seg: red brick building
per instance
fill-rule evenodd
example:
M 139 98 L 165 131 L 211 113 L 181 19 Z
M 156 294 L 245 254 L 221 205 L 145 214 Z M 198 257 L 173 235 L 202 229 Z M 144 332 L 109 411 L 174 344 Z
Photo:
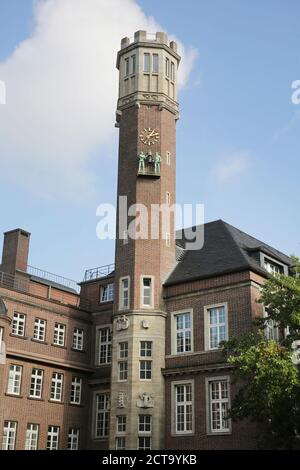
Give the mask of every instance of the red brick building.
M 177 99 L 177 71 L 180 60 L 175 42 L 169 43 L 164 32 L 150 38 L 145 31 L 135 32 L 134 41 L 123 38 L 117 62 L 120 77 L 116 124 L 120 131 L 118 184 L 118 216 L 115 264 L 86 271 L 84 279 L 80 284 L 28 266 L 28 258 L 30 234 L 20 229 L 5 233 L 0 278 L 0 440 L 3 449 L 222 449 L 256 448 L 255 427 L 247 422 L 231 423 L 226 414 L 235 391 L 231 383 L 231 372 L 219 348 L 220 341 L 251 330 L 253 318 L 263 314 L 262 306 L 256 302 L 262 285 L 270 272 L 289 273 L 291 259 L 275 249 L 220 220 L 204 225 L 204 246 L 196 250 L 187 249 L 193 229 L 175 232 L 173 223 L 164 226 L 161 214 L 157 237 L 131 235 L 139 230 L 135 217 L 143 209 L 136 207 L 129 215 L 129 224 L 121 222 L 124 214 L 122 198 L 127 197 L 127 205 L 140 204 L 149 214 L 153 206 L 171 207 L 175 202 L 176 152 L 176 125 L 179 115 Z

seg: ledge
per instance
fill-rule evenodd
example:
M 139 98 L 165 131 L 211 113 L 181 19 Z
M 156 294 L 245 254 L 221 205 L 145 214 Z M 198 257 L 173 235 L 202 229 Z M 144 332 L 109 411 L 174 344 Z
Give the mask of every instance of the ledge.
M 36 397 L 27 396 L 28 401 L 29 400 L 42 402 L 46 401 L 44 399 Z
M 51 346 L 66 350 L 69 349 L 67 347 L 63 345 L 64 346 L 53 343 L 51 343 Z
M 86 354 L 87 352 L 87 350 L 85 349 L 82 350 L 78 349 L 72 347 L 71 350 L 74 352 L 82 353 Z
M 7 393 L 3 394 L 8 397 L 14 398 L 18 398 L 20 399 L 24 398 L 24 396 L 17 394 Z
M 23 336 L 11 333 L 9 333 L 9 336 L 20 339 L 24 340 L 28 340 L 30 338 L 27 336 Z
M 41 341 L 34 338 L 31 338 L 31 341 L 35 343 L 41 344 L 48 345 L 49 343 L 45 341 Z

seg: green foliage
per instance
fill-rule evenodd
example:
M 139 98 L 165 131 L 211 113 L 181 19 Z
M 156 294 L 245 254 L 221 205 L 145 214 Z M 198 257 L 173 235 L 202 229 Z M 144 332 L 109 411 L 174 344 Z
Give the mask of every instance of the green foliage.
M 300 278 L 297 274 L 299 260 L 295 259 L 295 276 L 291 277 L 276 275 L 268 280 L 262 290 L 261 301 L 266 307 L 267 318 L 257 320 L 258 329 L 238 339 L 232 339 L 223 343 L 224 352 L 227 356 L 227 360 L 233 367 L 233 380 L 238 383 L 238 390 L 233 399 L 229 415 L 234 420 L 248 419 L 258 424 L 259 436 L 259 445 L 264 448 L 291 449 L 300 447 L 300 380 L 299 367 L 293 363 L 292 354 L 295 340 L 300 340 Z M 266 323 L 271 321 L 278 327 L 280 333 L 278 342 L 266 338 L 265 331 Z

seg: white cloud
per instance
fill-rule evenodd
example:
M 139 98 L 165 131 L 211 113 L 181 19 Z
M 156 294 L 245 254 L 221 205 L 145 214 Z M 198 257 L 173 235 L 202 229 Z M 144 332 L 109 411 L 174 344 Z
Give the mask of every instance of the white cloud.
M 94 175 L 89 166 L 91 155 L 97 153 L 97 158 L 106 158 L 101 153 L 101 147 L 110 142 L 113 137 L 114 113 L 116 108 L 118 80 L 115 64 L 121 38 L 133 35 L 134 31 L 144 29 L 150 32 L 162 30 L 153 18 L 146 16 L 135 0 L 40 0 L 35 7 L 35 27 L 32 36 L 22 42 L 0 67 L 0 77 L 7 85 L 7 105 L 0 107 L 0 141 L 1 177 L 14 184 L 21 184 L 37 193 L 50 197 L 90 196 L 94 186 Z M 180 52 L 184 55 L 180 71 L 180 86 L 184 85 L 187 80 L 196 56 L 195 49 L 186 50 L 180 43 Z
M 249 168 L 251 164 L 250 154 L 246 152 L 239 152 L 241 153 L 234 154 L 227 157 L 216 163 L 213 169 L 213 177 L 218 179 L 217 180 L 222 183 L 227 182 L 232 180 L 243 175 Z

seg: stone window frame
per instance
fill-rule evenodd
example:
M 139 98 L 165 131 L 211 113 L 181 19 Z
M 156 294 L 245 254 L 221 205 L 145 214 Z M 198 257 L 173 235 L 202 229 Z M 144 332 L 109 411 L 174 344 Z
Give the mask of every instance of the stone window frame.
M 123 311 L 131 309 L 130 308 L 130 276 L 128 275 L 126 276 L 124 276 L 119 279 L 119 311 Z M 128 305 L 126 306 L 124 306 L 124 293 L 123 282 L 124 280 L 128 280 L 128 286 L 126 290 L 128 291 Z
M 187 436 L 191 436 L 195 434 L 195 379 L 187 379 L 185 380 L 177 380 L 171 382 L 171 435 L 174 437 Z M 176 385 L 191 385 L 192 399 L 192 430 L 188 431 L 177 431 L 176 426 L 176 420 L 177 422 L 176 413 Z
M 186 308 L 188 309 L 184 309 L 171 312 L 171 355 L 174 356 L 179 356 L 188 355 L 194 352 L 194 338 L 193 319 L 194 313 L 193 308 Z M 190 321 L 191 343 L 191 351 L 183 352 L 177 352 L 177 346 L 176 335 L 177 331 L 176 326 L 176 321 L 175 317 L 178 315 L 184 314 L 189 312 L 190 316 Z
M 210 395 L 210 383 L 213 382 L 222 381 L 226 380 L 228 384 L 228 409 L 230 409 L 231 403 L 231 390 L 230 375 L 222 375 L 220 376 L 213 376 L 205 378 L 205 390 L 206 412 L 206 431 L 207 435 L 213 435 L 211 436 L 222 435 L 227 435 L 232 434 L 232 420 L 230 419 L 228 420 L 229 424 L 228 430 L 212 430 L 211 425 L 211 418 Z
M 140 304 L 141 308 L 146 309 L 150 309 L 154 308 L 154 294 L 155 280 L 155 276 L 142 274 L 140 277 Z M 151 290 L 150 295 L 151 301 L 150 305 L 144 304 L 144 285 L 143 283 L 144 279 L 151 279 Z
M 220 351 L 220 347 L 215 348 L 211 348 L 210 345 L 210 333 L 209 314 L 209 310 L 216 308 L 224 307 L 225 309 L 225 340 L 228 340 L 229 336 L 228 307 L 228 302 L 219 302 L 221 303 L 217 303 L 209 305 L 204 306 L 204 350 L 207 351 L 213 352 L 214 351 Z

